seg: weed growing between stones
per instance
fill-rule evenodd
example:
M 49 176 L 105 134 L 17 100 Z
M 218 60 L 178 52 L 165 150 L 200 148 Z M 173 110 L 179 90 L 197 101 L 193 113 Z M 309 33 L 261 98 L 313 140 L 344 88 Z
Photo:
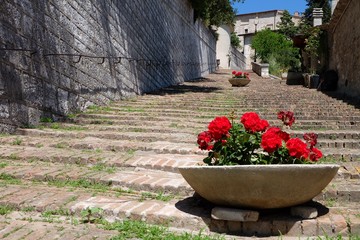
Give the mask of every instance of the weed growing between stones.
M 136 239 L 160 239 L 183 240 L 224 240 L 225 238 L 219 235 L 211 236 L 204 235 L 200 230 L 198 234 L 186 233 L 188 232 L 182 233 L 178 233 L 172 232 L 167 228 L 163 226 L 153 225 L 146 224 L 146 223 L 141 221 L 137 221 L 125 220 L 126 221 L 110 223 L 108 222 L 103 222 L 103 228 L 106 230 L 115 230 L 119 231 L 119 235 L 112 237 L 111 240 Z
M 80 212 L 80 214 L 82 218 L 82 222 L 85 223 L 100 223 L 102 219 L 102 215 L 104 211 L 102 208 L 94 207 L 88 207 Z
M 14 145 L 21 145 L 22 141 L 23 140 L 17 137 L 11 144 Z
M 8 166 L 8 164 L 3 162 L 0 163 L 0 168 L 6 168 L 4 167 Z
M 32 212 L 36 210 L 34 206 L 25 206 L 21 208 L 21 211 L 24 212 Z
M 111 174 L 116 172 L 116 168 L 112 166 L 107 166 L 106 164 L 102 163 L 98 163 L 94 165 L 91 168 L 91 170 L 101 172 L 105 172 Z
M 144 201 L 150 199 L 152 199 L 167 202 L 175 198 L 175 196 L 170 194 L 165 194 L 162 192 L 156 193 L 146 192 L 142 192 L 139 201 Z
M 19 179 L 17 179 L 13 176 L 9 174 L 4 173 L 0 173 L 0 180 L 2 180 L 4 184 L 20 184 L 23 182 Z
M 89 129 L 87 127 L 77 126 L 70 126 L 64 125 L 57 123 L 52 123 L 49 127 L 54 130 L 58 130 L 71 131 L 84 131 Z
M 8 205 L 0 205 L 0 215 L 5 215 L 15 210 L 16 209 L 12 206 Z

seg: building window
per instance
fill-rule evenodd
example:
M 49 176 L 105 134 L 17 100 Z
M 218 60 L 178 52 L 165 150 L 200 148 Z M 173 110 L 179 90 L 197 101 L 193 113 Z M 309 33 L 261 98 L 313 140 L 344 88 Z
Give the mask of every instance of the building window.
M 248 32 L 248 29 L 245 29 L 245 34 L 249 33 Z

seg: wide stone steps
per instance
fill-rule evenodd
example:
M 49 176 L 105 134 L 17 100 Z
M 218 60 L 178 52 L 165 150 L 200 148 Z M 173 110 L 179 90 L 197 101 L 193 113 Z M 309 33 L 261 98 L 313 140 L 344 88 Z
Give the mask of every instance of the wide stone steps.
M 86 112 L 72 116 L 64 123 L 43 123 L 35 128 L 19 129 L 15 135 L 0 135 L 0 206 L 15 206 L 17 213 L 34 215 L 51 210 L 59 210 L 60 218 L 79 217 L 86 209 L 101 208 L 103 217 L 110 220 L 121 219 L 143 220 L 153 224 L 163 224 L 192 231 L 221 232 L 242 236 L 272 236 L 282 234 L 287 236 L 306 237 L 321 235 L 333 236 L 342 233 L 360 233 L 360 224 L 358 204 L 360 196 L 360 149 L 359 145 L 360 131 L 360 111 L 355 107 L 316 91 L 298 86 L 287 86 L 276 81 L 260 79 L 252 75 L 253 80 L 246 88 L 232 88 L 227 81 L 229 73 L 211 75 L 209 80 L 186 83 L 127 100 L 100 107 L 91 107 Z M 256 111 L 273 125 L 280 126 L 281 122 L 275 118 L 278 110 L 294 110 L 297 120 L 290 133 L 301 138 L 304 132 L 315 132 L 319 134 L 319 146 L 326 157 L 324 161 L 341 165 L 338 175 L 323 192 L 315 198 L 321 213 L 317 219 L 301 219 L 290 216 L 289 209 L 273 211 L 261 211 L 259 222 L 231 222 L 211 219 L 210 213 L 213 206 L 196 195 L 178 172 L 178 167 L 200 165 L 206 153 L 196 147 L 197 134 L 207 129 L 208 123 L 216 116 L 229 114 L 234 109 L 238 117 L 245 111 Z M 19 221 L 15 216 L 8 216 L 14 222 Z M 23 209 L 33 209 L 30 213 Z M 11 228 L 3 228 L 11 232 Z
M 353 234 L 358 233 L 359 219 L 355 217 L 359 212 L 358 208 L 349 206 L 345 209 L 341 207 L 332 207 L 325 209 L 327 213 L 322 213 L 317 219 L 301 220 L 295 217 L 291 217 L 287 209 L 275 211 L 260 212 L 260 218 L 258 222 L 242 222 L 221 221 L 210 219 L 210 213 L 213 206 L 205 201 L 196 197 L 190 197 L 179 200 L 178 199 L 167 202 L 153 199 L 141 200 L 133 196 L 125 194 L 119 195 L 114 192 L 109 191 L 106 195 L 99 193 L 95 196 L 90 192 L 79 189 L 73 189 L 50 187 L 40 185 L 29 187 L 29 185 L 20 186 L 12 185 L 8 185 L 12 187 L 0 187 L 0 204 L 11 204 L 12 207 L 20 211 L 24 208 L 42 212 L 50 210 L 56 214 L 49 216 L 40 218 L 36 221 L 47 221 L 57 219 L 61 220 L 67 217 L 76 217 L 81 218 L 83 212 L 87 209 L 102 209 L 102 217 L 109 220 L 120 219 L 126 219 L 141 220 L 153 224 L 165 224 L 168 226 L 195 231 L 202 229 L 206 232 L 224 232 L 244 236 L 269 236 L 281 234 L 297 237 L 302 236 L 316 236 L 320 235 L 333 236 L 340 232 L 345 232 L 351 229 Z M 58 210 L 66 214 L 65 216 L 56 216 L 57 209 Z M 3 225 L 3 229 L 8 229 Z

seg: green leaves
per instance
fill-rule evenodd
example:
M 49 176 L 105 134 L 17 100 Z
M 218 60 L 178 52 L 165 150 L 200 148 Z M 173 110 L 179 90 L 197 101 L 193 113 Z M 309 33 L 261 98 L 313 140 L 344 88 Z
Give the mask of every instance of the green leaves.
M 262 61 L 267 63 L 270 62 L 271 58 L 275 58 L 275 62 L 279 65 L 282 71 L 286 71 L 291 68 L 296 68 L 296 66 L 300 64 L 299 59 L 299 50 L 293 47 L 292 41 L 287 39 L 285 35 L 271 31 L 270 29 L 266 29 L 258 32 L 254 37 L 252 43 L 252 48 L 256 49 L 256 54 Z
M 243 0 L 190 0 L 190 1 L 194 9 L 195 20 L 198 17 L 204 20 L 206 24 L 210 26 L 212 25 L 219 26 L 222 24 L 232 24 L 235 16 L 235 12 L 230 3 L 239 2 L 243 2 Z
M 238 165 L 257 164 L 259 161 L 259 155 L 253 152 L 260 147 L 261 136 L 260 133 L 252 133 L 246 132 L 242 125 L 237 123 L 233 123 L 232 128 L 229 133 L 230 137 L 226 139 L 226 144 L 220 141 L 215 143 L 212 151 L 209 152 L 208 157 L 204 158 L 204 163 L 211 165 Z

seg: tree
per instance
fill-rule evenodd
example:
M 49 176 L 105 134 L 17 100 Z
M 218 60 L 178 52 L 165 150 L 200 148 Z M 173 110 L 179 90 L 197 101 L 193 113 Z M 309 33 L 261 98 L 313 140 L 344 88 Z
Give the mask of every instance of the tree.
M 264 62 L 268 62 L 269 60 L 270 55 L 278 51 L 284 43 L 286 41 L 285 37 L 281 34 L 274 32 L 269 29 L 265 29 L 256 33 L 252 40 L 252 45 L 251 43 L 252 48 L 256 50 L 256 55 Z
M 219 26 L 222 24 L 232 24 L 235 16 L 235 12 L 230 3 L 238 2 L 242 2 L 245 0 L 190 0 L 191 4 L 194 9 L 195 18 L 202 18 L 208 26 L 209 25 Z
M 298 29 L 295 25 L 296 24 L 292 21 L 292 17 L 290 14 L 286 9 L 283 13 L 283 15 L 281 18 L 281 22 L 277 25 L 278 29 L 278 32 L 286 36 L 288 40 L 289 39 L 293 39 L 291 38 L 297 33 Z
M 264 62 L 269 63 L 271 59 L 272 61 L 278 65 L 279 71 L 284 72 L 292 68 L 296 68 L 299 64 L 299 50 L 293 47 L 292 41 L 286 38 L 286 36 L 280 33 L 274 32 L 269 29 L 266 29 L 261 31 L 257 32 L 252 41 L 252 46 L 256 51 L 256 55 Z
M 306 0 L 308 8 L 305 11 L 303 16 L 303 20 L 304 24 L 311 26 L 313 25 L 313 20 L 312 13 L 314 8 L 322 8 L 324 16 L 323 17 L 323 23 L 326 23 L 330 21 L 331 15 L 331 7 L 329 1 L 330 0 Z

